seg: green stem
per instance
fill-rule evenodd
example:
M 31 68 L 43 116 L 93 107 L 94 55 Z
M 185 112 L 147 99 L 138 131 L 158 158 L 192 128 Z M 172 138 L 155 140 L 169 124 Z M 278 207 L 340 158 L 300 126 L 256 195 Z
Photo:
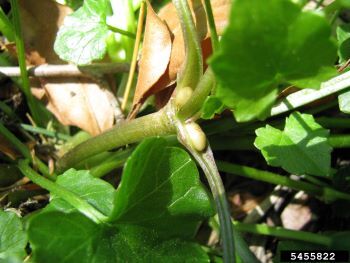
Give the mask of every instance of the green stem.
M 67 135 L 61 133 L 50 131 L 46 129 L 38 127 L 36 127 L 26 124 L 20 124 L 21 128 L 22 128 L 27 131 L 38 134 L 42 134 L 51 137 L 58 138 L 58 139 L 66 141 L 70 139 L 71 137 Z
M 95 177 L 101 177 L 105 175 L 115 169 L 122 167 L 125 163 L 127 159 L 131 154 L 134 149 L 133 147 L 128 148 L 128 149 L 112 154 L 109 158 L 99 165 L 94 167 L 90 170 L 90 173 Z
M 204 0 L 205 8 L 207 16 L 207 20 L 209 25 L 210 34 L 212 46 L 214 52 L 218 50 L 219 44 L 218 35 L 216 29 L 214 16 L 213 14 L 211 5 L 210 0 Z
M 31 92 L 30 88 L 30 84 L 26 67 L 25 53 L 24 44 L 22 36 L 22 32 L 20 22 L 20 16 L 19 11 L 18 0 L 10 0 L 11 5 L 12 9 L 13 22 L 15 31 L 15 41 L 17 49 L 18 60 L 20 68 L 21 73 L 22 85 L 23 86 L 22 90 L 25 95 L 33 118 L 36 123 L 41 127 L 43 123 L 40 109 Z
M 313 176 L 305 174 L 305 175 L 302 176 L 306 179 L 304 180 L 306 180 L 310 182 L 315 185 L 323 187 L 328 187 L 328 184 L 320 180 Z
M 208 145 L 205 152 L 200 153 L 187 146 L 188 149 L 201 167 L 205 174 L 215 201 L 218 212 L 220 225 L 220 232 L 222 239 L 223 250 L 224 256 L 224 262 L 234 262 L 235 256 L 233 232 L 233 228 L 230 222 L 231 218 L 229 206 L 226 197 L 224 186 L 219 173 L 216 166 L 212 151 Z
M 162 109 L 161 111 L 138 118 L 130 121 L 126 121 L 107 131 L 80 144 L 67 153 L 57 162 L 58 172 L 61 173 L 67 169 L 75 166 L 76 164 L 85 159 L 96 154 L 106 151 L 125 145 L 137 142 L 147 137 L 167 135 L 176 133 L 173 125 L 169 120 L 165 112 Z
M 348 118 L 341 118 L 331 117 L 333 118 L 327 117 L 318 117 L 320 118 L 316 118 L 316 122 L 320 124 L 322 127 L 327 128 L 337 128 L 341 129 L 342 128 L 346 128 L 344 129 L 350 128 L 350 119 Z
M 273 184 L 286 186 L 292 189 L 297 190 L 301 190 L 309 193 L 314 195 L 323 197 L 325 200 L 332 201 L 337 199 L 350 200 L 350 195 L 346 193 L 340 192 L 331 188 L 327 187 L 316 186 L 312 184 L 306 182 L 293 180 L 285 176 L 266 171 L 259 170 L 254 168 L 234 164 L 222 161 L 217 161 L 217 166 L 220 171 L 245 177 Z
M 249 247 L 246 242 L 238 231 L 234 231 L 233 233 L 235 242 L 235 248 L 237 252 L 236 254 L 237 262 L 238 262 L 260 263 L 256 257 L 253 252 L 249 249 Z M 212 229 L 218 233 L 219 233 L 219 224 L 217 215 L 216 215 L 209 220 L 209 225 Z M 238 258 L 239 255 L 240 261 Z
M 92 220 L 96 223 L 107 222 L 107 217 L 100 212 L 95 208 L 83 199 L 78 196 L 72 192 L 57 184 L 56 184 L 49 180 L 43 177 L 38 174 L 32 169 L 28 165 L 27 161 L 20 160 L 18 166 L 22 173 L 27 177 L 33 182 L 38 185 L 47 190 L 51 193 L 58 196 L 70 204 L 83 214 Z
M 53 180 L 57 177 L 56 176 L 55 174 L 50 174 L 50 172 L 46 165 L 40 160 L 36 157 L 32 158 L 32 156 L 29 150 L 25 144 L 24 144 L 14 135 L 1 123 L 0 124 L 0 134 L 5 137 L 8 141 L 12 143 L 15 148 L 27 159 L 31 160 L 32 163 L 37 166 L 40 171 L 47 177 Z
M 212 120 L 209 122 L 204 123 L 203 128 L 207 135 L 212 135 L 232 130 L 235 132 L 235 135 L 242 134 L 254 134 L 255 129 L 259 128 L 268 124 L 276 128 L 283 127 L 285 120 L 283 119 L 277 119 L 272 121 L 264 122 L 259 121 L 246 123 L 238 123 L 231 117 L 226 117 L 216 120 Z M 324 117 L 316 118 L 316 122 L 320 124 L 322 127 L 332 129 L 332 128 L 336 129 L 340 129 L 344 128 L 345 129 L 350 128 L 350 119 L 346 118 Z
M 334 148 L 349 148 L 350 146 L 350 135 L 347 135 L 339 134 L 337 135 L 331 135 L 328 139 L 329 144 Z
M 108 25 L 108 29 L 109 29 L 114 32 L 134 39 L 136 38 L 136 35 L 134 33 L 118 28 L 111 25 Z
M 307 232 L 305 231 L 299 231 L 291 230 L 280 227 L 273 227 L 263 224 L 253 224 L 241 223 L 236 221 L 232 223 L 234 224 L 236 230 L 242 232 L 246 232 L 254 234 L 271 236 L 288 239 L 304 241 L 305 242 L 309 242 L 321 245 L 328 247 L 332 244 L 332 239 L 325 235 Z
M 222 242 L 224 258 L 224 262 L 235 262 L 235 250 L 233 234 L 233 230 L 231 222 L 231 218 L 229 206 L 227 201 L 224 186 L 217 168 L 213 154 L 211 149 L 209 145 L 206 146 L 205 150 L 199 152 L 193 145 L 193 134 L 189 134 L 188 130 L 186 128 L 188 124 L 185 124 L 175 117 L 172 118 L 176 126 L 178 133 L 178 138 L 181 143 L 186 147 L 199 164 L 203 171 L 206 176 L 208 182 L 215 202 L 219 217 L 220 225 L 220 233 L 222 238 Z
M 187 87 L 194 89 L 202 76 L 203 70 L 202 52 L 197 33 L 193 20 L 192 16 L 187 0 L 173 0 L 173 3 L 176 9 L 181 25 L 185 46 L 185 58 L 182 69 L 178 74 L 177 85 L 177 90 Z
M 215 78 L 213 73 L 211 69 L 209 68 L 208 68 L 205 73 L 200 80 L 194 91 L 191 96 L 185 104 L 179 111 L 177 115 L 180 120 L 184 120 L 190 117 L 191 117 L 200 110 L 205 100 L 210 93 L 212 89 L 215 84 Z

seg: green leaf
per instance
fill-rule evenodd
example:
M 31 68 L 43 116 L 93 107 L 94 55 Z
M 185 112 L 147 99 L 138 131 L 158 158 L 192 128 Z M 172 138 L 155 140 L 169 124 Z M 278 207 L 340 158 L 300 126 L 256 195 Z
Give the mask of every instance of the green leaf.
M 329 131 L 323 128 L 315 121 L 312 115 L 298 113 L 294 111 L 286 120 L 285 129 L 281 131 L 268 125 L 264 128 L 260 128 L 256 130 L 257 137 L 254 144 L 262 153 L 268 164 L 272 166 L 279 166 L 291 173 L 299 175 L 308 174 L 322 176 L 330 176 L 330 164 L 331 158 L 330 154 L 332 149 L 328 144 L 327 139 L 329 135 Z
M 249 121 L 256 118 L 263 119 L 267 116 L 277 96 L 279 86 L 289 83 L 303 84 L 300 88 L 317 88 L 323 79 L 323 67 L 332 67 L 336 58 L 336 47 L 331 38 L 331 29 L 325 18 L 320 13 L 302 12 L 300 7 L 289 1 L 273 0 L 262 1 L 258 0 L 234 0 L 232 5 L 229 24 L 221 40 L 219 49 L 210 62 L 218 81 L 218 87 L 215 95 L 221 99 L 224 104 L 233 110 L 237 121 Z M 316 83 L 312 81 L 312 87 L 304 86 L 307 79 L 313 78 L 321 76 Z
M 190 262 L 209 262 L 208 257 L 198 244 L 177 239 L 165 240 L 160 240 L 156 232 L 137 226 L 107 226 L 97 225 L 82 215 L 77 213 L 67 214 L 55 212 L 37 214 L 29 222 L 28 234 L 33 254 L 33 262 L 45 262 L 54 260 L 54 262 L 107 262 L 187 262 L 190 258 Z
M 216 115 L 214 114 L 219 114 L 224 110 L 224 106 L 222 102 L 217 98 L 214 96 L 209 96 L 205 101 L 202 107 L 202 111 L 201 118 L 206 119 L 211 119 Z
M 96 178 L 91 175 L 89 171 L 77 171 L 74 169 L 70 169 L 62 175 L 57 177 L 56 183 L 60 185 L 74 193 L 85 200 L 96 208 L 101 212 L 106 215 L 110 214 L 113 208 L 113 200 L 115 192 L 114 187 L 105 181 L 101 179 Z M 61 198 L 53 194 L 52 193 L 50 204 L 44 209 L 47 211 L 58 210 L 67 213 L 77 210 L 75 208 Z
M 21 220 L 15 213 L 11 212 L 6 212 L 1 210 L 0 213 L 0 262 L 16 262 L 16 258 L 23 258 L 26 254 L 25 249 L 27 242 L 27 237 L 22 224 Z
M 88 64 L 94 60 L 98 60 L 103 58 L 106 51 L 106 39 L 109 33 L 106 18 L 109 12 L 109 1 L 105 0 L 86 0 L 81 8 L 65 18 L 64 23 L 59 30 L 57 36 L 54 47 L 54 49 L 61 59 L 81 65 Z
M 199 222 L 213 214 L 210 198 L 199 179 L 198 171 L 195 164 L 191 159 L 187 152 L 179 148 L 173 147 L 168 147 L 166 140 L 161 138 L 150 138 L 141 143 L 129 158 L 127 162 L 122 176 L 122 180 L 117 192 L 115 200 L 115 207 L 111 217 L 115 222 L 122 223 L 135 224 L 153 229 L 159 233 L 168 237 L 172 236 L 183 237 L 192 237 L 196 232 Z

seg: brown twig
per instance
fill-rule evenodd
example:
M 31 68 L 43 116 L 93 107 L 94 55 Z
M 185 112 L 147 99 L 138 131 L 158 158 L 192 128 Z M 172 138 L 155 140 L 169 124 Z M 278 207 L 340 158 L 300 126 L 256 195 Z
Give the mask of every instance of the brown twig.
M 93 64 L 85 66 L 78 66 L 69 64 L 65 65 L 43 65 L 37 66 L 27 67 L 28 74 L 31 76 L 40 77 L 88 77 L 92 75 L 101 74 L 124 73 L 128 73 L 130 66 L 128 63 L 100 63 L 98 64 Z M 0 67 L 0 74 L 10 77 L 17 77 L 21 76 L 20 69 L 19 67 Z

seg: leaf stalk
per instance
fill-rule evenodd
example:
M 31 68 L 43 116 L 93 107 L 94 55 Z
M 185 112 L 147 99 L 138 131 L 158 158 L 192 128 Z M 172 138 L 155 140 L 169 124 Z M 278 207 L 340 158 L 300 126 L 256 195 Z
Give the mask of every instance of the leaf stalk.
M 43 177 L 38 174 L 29 166 L 27 161 L 23 160 L 19 160 L 18 166 L 22 173 L 31 180 L 31 181 L 61 198 L 66 201 L 74 207 L 83 214 L 92 220 L 96 223 L 101 223 L 107 221 L 108 217 L 104 215 L 86 201 L 70 191 L 59 185 Z
M 64 155 L 57 163 L 57 172 L 61 173 L 77 164 L 83 160 L 96 154 L 122 146 L 140 141 L 143 139 L 148 137 L 175 134 L 175 130 L 174 126 L 169 120 L 165 110 L 161 110 L 161 111 L 138 118 L 130 121 L 126 121 L 103 133 L 80 144 Z

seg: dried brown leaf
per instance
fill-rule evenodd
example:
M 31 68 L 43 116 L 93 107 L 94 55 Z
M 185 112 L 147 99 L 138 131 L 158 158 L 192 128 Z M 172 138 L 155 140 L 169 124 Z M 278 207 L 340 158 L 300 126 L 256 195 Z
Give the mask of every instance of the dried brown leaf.
M 99 85 L 88 80 L 75 78 L 63 78 L 58 79 L 50 79 L 50 82 L 41 81 L 46 92 L 48 103 L 47 107 L 63 125 L 73 125 L 77 126 L 93 135 L 97 135 L 103 131 L 108 129 L 113 126 L 114 120 L 114 111 L 117 102 L 113 94 L 108 89 L 104 89 Z
M 161 9 L 157 16 L 151 8 L 150 14 L 151 18 L 147 17 L 145 34 L 139 73 L 139 80 L 137 84 L 136 89 L 133 106 L 134 110 L 137 109 L 136 105 L 143 103 L 146 98 L 163 90 L 169 87 L 175 83 L 178 72 L 184 61 L 185 53 L 184 42 L 180 23 L 174 5 L 171 2 Z M 202 42 L 202 49 L 204 61 L 209 57 L 212 52 L 210 40 L 210 33 L 208 28 L 205 10 L 203 4 L 200 0 L 188 1 L 196 24 L 197 31 L 199 38 Z M 229 0 L 215 0 L 211 2 L 217 30 L 220 36 L 227 25 L 231 1 Z M 160 43 L 156 41 L 163 41 L 164 37 L 168 39 L 169 29 L 172 34 L 170 61 L 168 55 L 169 44 L 164 42 Z M 154 64 L 159 64 L 155 71 L 149 66 Z M 154 31 L 158 30 L 161 36 L 157 36 L 158 40 Z M 161 97 L 162 105 L 164 104 L 164 96 Z M 162 29 L 157 29 L 157 22 Z M 164 49 L 161 44 L 167 46 Z M 147 84 L 145 78 L 150 81 Z M 149 54 L 146 56 L 144 52 Z M 161 54 L 166 53 L 166 55 Z
M 171 51 L 171 34 L 167 26 L 157 15 L 149 3 L 147 3 L 147 13 L 143 45 L 140 62 L 139 71 L 139 75 L 133 102 L 134 107 L 142 102 L 144 98 L 148 96 L 154 84 L 159 80 L 166 70 L 169 62 Z
M 53 49 L 54 43 L 58 29 L 62 24 L 65 17 L 73 11 L 69 7 L 61 5 L 54 1 L 44 0 L 20 0 L 19 2 L 22 28 L 26 51 L 27 62 L 33 65 L 38 65 L 46 63 L 55 64 L 60 64 L 64 63 L 56 54 Z
M 112 127 L 114 123 L 115 110 L 117 107 L 117 103 L 116 99 L 109 89 L 108 85 L 90 79 L 84 78 L 52 78 L 42 79 L 33 78 L 31 82 L 33 95 L 47 103 L 47 107 L 63 125 L 72 125 L 77 126 L 93 135 L 97 135 L 103 131 Z M 65 17 L 73 11 L 69 8 L 50 0 L 20 0 L 21 21 L 23 29 L 27 63 L 34 65 L 38 65 L 46 63 L 53 64 L 66 64 L 66 62 L 60 60 L 54 51 L 53 47 L 57 32 Z
M 171 85 L 176 79 L 177 74 L 181 66 L 184 61 L 185 55 L 184 42 L 180 24 L 173 4 L 169 3 L 159 12 L 159 16 L 163 18 L 173 33 L 174 37 L 169 67 L 169 71 L 165 73 L 169 76 L 169 82 L 167 86 Z M 196 1 L 193 3 L 189 2 L 195 22 L 199 39 L 203 42 L 210 38 L 210 32 L 208 28 L 204 5 L 201 1 Z M 231 1 L 229 0 L 215 0 L 211 1 L 216 27 L 219 36 L 221 35 L 228 22 L 229 13 Z M 211 46 L 206 43 L 202 43 L 203 55 L 204 61 L 210 54 L 207 50 L 211 50 Z

